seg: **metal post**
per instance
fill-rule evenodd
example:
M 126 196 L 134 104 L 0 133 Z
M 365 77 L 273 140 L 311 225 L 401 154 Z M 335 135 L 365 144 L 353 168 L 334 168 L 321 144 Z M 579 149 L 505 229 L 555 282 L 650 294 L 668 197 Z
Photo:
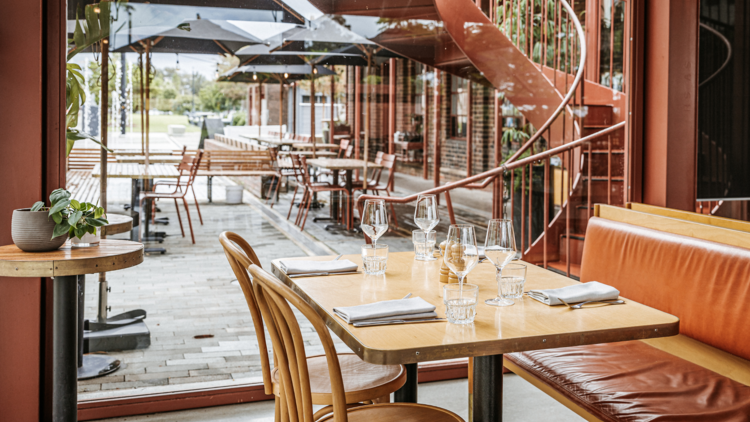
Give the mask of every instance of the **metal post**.
M 336 75 L 335 66 L 331 65 L 331 70 L 335 73 L 331 77 L 331 87 L 330 110 L 330 115 L 329 138 L 329 143 L 332 144 L 334 143 L 334 124 L 335 102 L 335 79 Z
M 406 383 L 398 390 L 394 394 L 394 401 L 404 403 L 417 403 L 418 399 L 418 363 L 404 364 L 407 375 Z
M 78 289 L 77 276 L 59 276 L 53 278 L 53 305 L 52 384 L 52 418 L 53 422 L 77 421 L 77 365 L 72 363 L 77 361 L 78 337 L 77 323 L 78 317 Z
M 473 371 L 473 401 L 471 404 L 471 413 L 473 417 L 473 422 L 497 422 L 502 421 L 503 365 L 503 355 L 479 356 L 474 358 Z
M 360 144 L 361 122 L 361 69 L 358 65 L 355 70 L 354 114 L 355 114 L 354 119 L 354 159 L 360 159 Z
M 100 106 L 100 141 L 102 145 L 106 147 L 108 142 L 108 101 L 109 97 L 108 88 L 108 40 L 104 39 L 101 43 L 101 83 Z M 100 152 L 100 203 L 106 212 L 107 194 L 107 150 L 101 147 Z
M 296 120 L 297 114 L 297 108 L 296 104 L 297 94 L 297 84 L 296 81 L 293 85 L 292 102 L 292 132 L 296 137 L 297 131 L 297 118 Z
M 472 139 L 472 113 L 473 109 L 472 104 L 472 82 L 469 80 L 467 84 L 467 108 L 466 149 L 467 163 L 466 167 L 467 173 L 467 177 L 472 177 L 473 146 Z
M 427 71 L 427 67 L 423 65 L 422 68 L 422 82 L 423 86 L 422 93 L 423 127 L 423 159 L 422 163 L 423 167 L 423 179 L 427 180 L 429 176 L 428 173 L 428 140 L 427 136 L 428 130 L 428 115 L 427 108 L 428 102 L 427 100 L 428 96 Z
M 395 113 L 396 91 L 396 59 L 392 57 L 389 61 L 389 91 L 388 114 L 388 148 L 389 154 L 394 154 L 395 146 L 394 142 L 395 130 Z
M 440 185 L 440 136 L 441 126 L 440 122 L 441 114 L 441 106 L 440 83 L 441 71 L 435 68 L 434 105 L 434 123 L 435 127 L 434 134 L 434 159 L 433 157 L 434 166 L 433 179 L 435 188 Z
M 312 65 L 312 71 L 310 84 L 311 88 L 311 92 L 310 99 L 311 109 L 310 113 L 311 119 L 310 127 L 311 129 L 311 138 L 312 146 L 313 158 L 316 158 L 316 147 L 315 124 L 315 67 L 316 66 Z

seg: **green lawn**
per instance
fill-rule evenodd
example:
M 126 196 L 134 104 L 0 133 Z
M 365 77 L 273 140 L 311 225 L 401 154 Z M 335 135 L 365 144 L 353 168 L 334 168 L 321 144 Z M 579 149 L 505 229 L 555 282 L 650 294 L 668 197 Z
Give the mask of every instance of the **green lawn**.
M 186 128 L 186 132 L 200 132 L 200 128 L 190 125 L 186 116 L 182 115 L 150 115 L 150 128 L 151 132 L 162 133 L 167 133 L 169 125 L 184 125 Z M 133 124 L 132 129 L 135 132 L 141 132 L 141 125 L 140 114 L 132 114 L 132 120 Z M 129 125 L 127 131 L 131 130 Z M 114 130 L 114 128 L 110 128 L 110 130 Z

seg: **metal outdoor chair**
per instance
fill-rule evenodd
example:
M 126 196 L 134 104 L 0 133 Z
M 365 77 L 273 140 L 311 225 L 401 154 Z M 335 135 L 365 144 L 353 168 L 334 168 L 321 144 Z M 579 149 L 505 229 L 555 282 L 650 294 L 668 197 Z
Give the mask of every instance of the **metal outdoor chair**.
M 362 190 L 366 193 L 366 191 L 371 191 L 376 195 L 381 195 L 381 192 L 385 192 L 385 196 L 390 197 L 389 189 L 393 186 L 395 175 L 396 154 L 386 154 L 379 152 L 377 154 L 382 154 L 379 163 L 377 155 L 376 158 L 375 163 L 383 165 L 383 168 L 377 169 L 373 178 L 368 180 L 367 189 L 363 189 L 363 185 L 361 181 L 358 182 L 353 189 L 353 191 Z M 393 203 L 390 203 L 391 215 L 391 220 L 396 228 L 398 224 Z M 384 168 L 389 170 L 388 181 L 384 184 L 380 183 L 380 179 Z
M 247 269 L 252 266 L 260 268 L 261 264 L 253 249 L 243 237 L 231 232 L 223 232 L 219 238 L 231 267 L 242 289 L 249 308 L 260 351 L 261 367 L 265 393 L 274 395 L 276 419 L 285 421 L 289 418 L 282 418 L 283 409 L 288 409 L 287 401 L 294 398 L 288 396 L 288 378 L 284 377 L 284 371 L 278 368 L 289 349 L 281 348 L 273 341 L 274 361 L 275 367 L 272 371 L 268 351 L 264 321 L 270 330 L 275 330 L 276 325 L 262 315 L 263 304 L 259 302 L 256 292 L 256 278 L 249 275 Z M 356 406 L 361 403 L 389 402 L 390 394 L 402 386 L 406 380 L 406 373 L 403 365 L 376 365 L 365 363 L 356 355 L 349 353 L 337 354 L 337 359 L 344 377 L 343 384 L 343 399 L 346 404 Z M 312 404 L 328 406 L 315 415 L 329 413 L 334 402 L 333 392 L 328 381 L 329 372 L 326 356 L 310 356 L 305 358 L 308 370 L 309 378 L 313 383 L 310 391 Z
M 276 377 L 282 381 L 283 393 L 280 397 L 281 420 L 355 422 L 391 421 L 406 422 L 464 422 L 459 416 L 447 410 L 428 405 L 408 403 L 382 403 L 362 405 L 354 404 L 348 397 L 347 384 L 348 376 L 347 363 L 342 354 L 337 354 L 328 327 L 314 309 L 289 287 L 274 276 L 253 263 L 247 267 L 253 281 L 253 288 L 260 312 L 266 324 L 275 352 L 277 373 Z M 316 357 L 321 362 L 316 364 L 311 357 L 307 357 L 304 348 L 305 340 L 293 309 L 297 309 L 311 323 L 321 342 L 325 355 Z M 313 405 L 320 402 L 313 390 L 319 385 L 325 385 L 331 389 L 329 405 L 313 413 Z M 392 388 L 378 390 L 382 393 Z
M 347 193 L 345 188 L 329 182 L 313 182 L 309 173 L 307 164 L 306 157 L 300 155 L 299 159 L 301 163 L 300 170 L 304 181 L 305 189 L 298 214 L 296 223 L 303 231 L 305 225 L 312 199 L 314 194 L 324 192 L 340 192 Z M 302 219 L 302 211 L 303 205 L 305 208 L 304 216 Z
M 155 191 L 158 186 L 176 186 L 178 191 L 184 187 L 187 191 L 189 187 L 194 197 L 194 201 L 199 218 L 200 224 L 203 225 L 202 215 L 197 198 L 197 196 L 194 191 L 194 180 L 196 176 L 195 172 L 188 180 L 181 181 L 179 178 L 178 181 L 166 180 L 161 180 L 154 183 L 151 190 Z M 152 224 L 155 220 L 155 214 L 156 206 L 154 201 L 152 204 Z M 181 163 L 186 161 L 186 157 L 187 147 L 183 147 L 182 156 L 183 161 Z M 196 165 L 199 166 L 202 159 L 202 151 Z M 188 155 L 188 160 L 191 158 Z

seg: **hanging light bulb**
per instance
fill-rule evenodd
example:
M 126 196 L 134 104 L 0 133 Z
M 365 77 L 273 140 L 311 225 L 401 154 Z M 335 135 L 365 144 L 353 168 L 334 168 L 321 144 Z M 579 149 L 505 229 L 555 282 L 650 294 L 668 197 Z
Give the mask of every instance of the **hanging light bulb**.
M 318 73 L 318 71 L 316 67 L 313 67 L 313 73 L 316 74 Z
M 253 72 L 253 80 L 257 80 L 257 73 L 255 72 Z
M 180 70 L 180 66 L 179 57 L 178 53 L 176 53 L 176 70 L 178 71 Z
M 97 6 L 96 5 L 93 9 L 96 14 L 97 12 L 97 14 L 101 12 L 100 8 Z
M 285 73 L 284 76 L 285 79 L 289 77 L 288 73 Z
M 217 63 L 216 68 L 215 76 L 218 80 L 219 74 L 219 63 Z

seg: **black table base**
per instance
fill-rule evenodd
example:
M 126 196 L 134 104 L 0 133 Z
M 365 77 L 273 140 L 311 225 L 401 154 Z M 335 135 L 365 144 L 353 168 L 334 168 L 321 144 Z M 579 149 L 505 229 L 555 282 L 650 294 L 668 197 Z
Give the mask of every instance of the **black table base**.
M 407 403 L 418 403 L 418 363 L 413 363 L 411 364 L 405 364 L 407 376 L 406 383 L 398 390 L 394 394 L 394 402 Z
M 72 363 L 77 361 L 78 341 L 78 289 L 77 276 L 58 276 L 53 278 L 53 318 L 52 349 L 49 358 L 52 362 L 52 422 L 68 422 L 77 420 L 77 367 Z
M 497 355 L 475 357 L 473 367 L 473 396 L 470 400 L 470 422 L 498 422 L 502 421 L 503 366 L 503 354 Z

